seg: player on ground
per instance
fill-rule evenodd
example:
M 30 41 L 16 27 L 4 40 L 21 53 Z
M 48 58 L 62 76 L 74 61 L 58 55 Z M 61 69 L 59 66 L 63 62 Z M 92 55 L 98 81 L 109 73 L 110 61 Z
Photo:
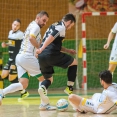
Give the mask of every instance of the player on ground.
M 117 85 L 116 83 L 112 83 L 112 75 L 110 71 L 109 70 L 105 70 L 99 73 L 100 82 L 104 89 L 102 93 L 96 93 L 91 97 L 93 98 L 87 99 L 82 97 L 75 94 L 71 94 L 68 98 L 70 103 L 74 109 L 80 112 L 88 112 L 97 113 L 101 113 L 106 114 L 104 113 L 109 113 L 116 109 L 117 103 Z
M 0 94 L 1 99 L 0 97 L 0 102 L 2 101 L 2 97 L 7 94 L 10 93 L 11 93 L 15 92 L 19 90 L 26 89 L 28 85 L 29 81 L 29 77 L 28 74 L 34 78 L 34 77 L 36 78 L 43 79 L 43 77 L 41 73 L 39 65 L 38 60 L 35 56 L 35 48 L 39 48 L 40 44 L 41 35 L 40 34 L 40 29 L 44 26 L 45 26 L 49 18 L 49 16 L 47 12 L 46 11 L 42 11 L 40 12 L 36 15 L 36 19 L 30 23 L 26 30 L 24 34 L 23 41 L 22 41 L 20 50 L 16 57 L 16 62 L 18 73 L 19 83 L 15 83 L 10 85 L 4 89 L 0 91 L 1 96 Z
M 117 65 L 117 23 L 115 23 L 114 27 L 112 29 L 109 34 L 107 41 L 108 42 L 104 45 L 104 49 L 108 49 L 109 46 L 111 41 L 114 37 L 115 36 L 115 38 L 111 52 L 110 57 L 109 63 L 109 67 L 108 70 L 111 71 L 112 75 Z M 116 34 L 116 36 L 114 35 Z
M 38 57 L 41 70 L 42 73 L 45 79 L 41 84 L 41 86 L 39 89 L 39 93 L 42 100 L 42 102 L 40 106 L 40 110 L 48 110 L 48 108 L 46 108 L 49 102 L 49 101 L 48 97 L 44 95 L 44 93 L 52 83 L 53 82 L 53 78 L 52 75 L 54 72 L 54 71 L 53 67 L 55 66 L 63 68 L 68 68 L 68 72 L 67 74 L 68 78 L 67 85 L 66 89 L 64 90 L 68 95 L 72 93 L 73 89 L 73 87 L 76 77 L 77 65 L 77 61 L 71 56 L 65 53 L 74 54 L 72 55 L 76 54 L 76 51 L 72 49 L 68 49 L 62 46 L 62 41 L 65 37 L 65 33 L 67 29 L 68 31 L 73 26 L 76 21 L 74 16 L 72 15 L 74 14 L 66 14 L 62 19 L 60 22 L 57 22 L 53 24 L 49 27 L 45 33 L 41 46 L 42 47 L 36 50 L 37 54 L 39 54 Z
M 3 48 L 8 47 L 9 57 L 7 64 L 5 65 L 2 71 L 1 76 L 2 79 L 6 79 L 6 78 L 12 83 L 18 83 L 17 69 L 15 63 L 15 59 L 17 54 L 18 54 L 21 44 L 22 38 L 23 40 L 23 35 L 24 35 L 22 31 L 20 31 L 20 27 L 21 23 L 20 19 L 17 19 L 13 21 L 12 26 L 12 30 L 9 31 L 8 39 L 8 43 L 2 42 L 2 46 Z M 26 90 L 22 90 L 21 93 L 21 98 L 25 98 L 28 97 L 29 94 Z

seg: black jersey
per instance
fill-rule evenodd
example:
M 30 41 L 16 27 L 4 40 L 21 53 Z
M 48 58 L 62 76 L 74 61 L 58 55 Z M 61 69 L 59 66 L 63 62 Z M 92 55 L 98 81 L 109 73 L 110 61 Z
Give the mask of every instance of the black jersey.
M 23 32 L 19 30 L 17 32 L 13 32 L 12 29 L 9 33 L 8 38 L 9 47 L 8 45 L 9 59 L 9 61 L 15 61 L 16 55 L 18 54 L 21 44 L 21 43 L 23 36 Z
M 55 38 L 53 42 L 48 45 L 43 51 L 43 52 L 47 52 L 49 55 L 49 53 L 53 53 L 60 52 L 61 51 L 62 41 L 65 37 L 65 31 L 66 29 L 64 24 L 61 20 L 61 22 L 57 22 L 53 24 L 49 27 L 45 33 L 44 38 L 43 36 L 43 40 L 41 46 L 42 46 L 44 42 L 48 37 L 50 35 L 51 35 Z

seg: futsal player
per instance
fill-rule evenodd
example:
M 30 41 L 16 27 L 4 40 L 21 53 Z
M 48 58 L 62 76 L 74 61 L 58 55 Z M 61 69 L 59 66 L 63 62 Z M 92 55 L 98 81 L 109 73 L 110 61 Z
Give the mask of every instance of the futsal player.
M 111 52 L 110 57 L 108 70 L 110 70 L 113 75 L 114 70 L 115 71 L 117 64 L 117 23 L 115 23 L 108 36 L 107 43 L 104 45 L 104 49 L 108 49 L 110 45 L 110 43 L 114 37 L 115 37 Z
M 72 54 L 72 55 L 76 54 L 76 52 L 75 50 L 66 48 L 62 46 L 62 42 L 65 37 L 66 30 L 67 30 L 71 29 L 74 25 L 76 21 L 74 15 L 72 14 L 66 14 L 62 19 L 60 22 L 57 22 L 53 24 L 49 27 L 45 33 L 41 46 L 36 52 L 37 52 L 40 66 L 41 70 L 42 73 L 45 79 L 46 80 L 42 81 L 41 86 L 39 89 L 39 93 L 42 100 L 40 107 L 40 110 L 48 110 L 47 105 L 49 104 L 49 100 L 47 96 L 44 94 L 45 92 L 52 83 L 53 81 L 53 76 L 54 71 L 53 67 L 55 66 L 60 67 L 65 69 L 68 68 L 67 76 L 68 76 L 67 86 L 65 90 L 63 91 L 69 95 L 70 94 L 73 92 L 73 88 L 76 77 L 77 67 L 77 60 L 70 55 L 67 54 Z
M 100 113 L 104 114 L 109 113 L 116 109 L 117 105 L 117 85 L 116 83 L 112 83 L 112 75 L 110 71 L 109 70 L 105 70 L 99 73 L 100 82 L 104 89 L 102 92 L 103 93 L 96 93 L 91 97 L 93 98 L 88 99 L 75 94 L 71 94 L 68 98 L 70 103 L 74 110 L 84 113 L 90 112 L 95 113 Z
M 2 97 L 7 94 L 15 92 L 19 90 L 26 89 L 28 87 L 29 81 L 29 75 L 39 79 L 39 80 L 41 79 L 45 80 L 44 79 L 41 73 L 38 60 L 35 56 L 35 49 L 40 47 L 40 42 L 41 36 L 40 31 L 43 26 L 45 26 L 48 21 L 49 17 L 48 13 L 45 11 L 40 11 L 36 16 L 35 20 L 30 23 L 27 28 L 24 34 L 23 39 L 19 52 L 16 57 L 16 62 L 18 73 L 19 83 L 14 83 L 5 88 L 6 89 L 0 90 L 0 102 L 2 102 Z M 51 105 L 47 106 L 50 107 L 50 106 Z
M 21 44 L 23 38 L 23 34 L 24 35 L 22 31 L 20 31 L 20 27 L 21 23 L 20 19 L 17 19 L 13 21 L 12 26 L 12 30 L 9 31 L 8 39 L 8 43 L 2 42 L 2 46 L 3 48 L 8 47 L 9 58 L 8 61 L 4 67 L 1 74 L 1 78 L 3 79 L 7 79 L 12 83 L 18 83 L 19 81 L 18 82 L 17 68 L 15 64 L 15 59 L 17 54 L 18 54 Z M 25 98 L 28 97 L 29 93 L 25 90 L 21 90 L 21 98 Z

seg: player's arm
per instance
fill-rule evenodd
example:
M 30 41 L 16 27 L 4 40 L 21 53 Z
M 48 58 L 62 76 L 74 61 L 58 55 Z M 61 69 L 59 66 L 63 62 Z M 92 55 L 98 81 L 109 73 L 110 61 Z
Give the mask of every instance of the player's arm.
M 40 54 L 49 44 L 53 42 L 55 38 L 51 35 L 44 41 L 44 42 L 41 48 L 37 49 L 36 52 L 38 54 Z
M 39 48 L 40 44 L 39 46 L 40 43 L 37 43 L 37 42 L 34 36 L 30 35 L 30 38 L 29 39 L 31 43 L 35 48 Z
M 61 51 L 67 53 L 72 54 L 72 55 L 76 54 L 76 51 L 73 49 L 69 49 L 62 46 Z
M 2 42 L 1 44 L 2 48 L 8 47 L 10 44 L 8 43 Z
M 111 31 L 108 36 L 108 38 L 107 42 L 104 46 L 104 49 L 107 49 L 109 46 L 112 39 L 113 39 L 115 35 L 116 34 Z

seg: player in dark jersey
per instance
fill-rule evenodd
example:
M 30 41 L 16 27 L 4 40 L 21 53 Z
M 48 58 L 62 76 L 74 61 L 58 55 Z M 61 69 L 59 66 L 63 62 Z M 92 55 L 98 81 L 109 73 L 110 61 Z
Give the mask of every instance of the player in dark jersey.
M 20 29 L 21 22 L 20 19 L 17 19 L 13 21 L 12 26 L 12 30 L 9 31 L 8 39 L 8 43 L 2 42 L 2 47 L 5 48 L 3 47 L 8 47 L 9 59 L 7 63 L 4 67 L 1 74 L 1 78 L 3 79 L 8 78 L 8 80 L 12 83 L 17 83 L 18 81 L 17 72 L 17 68 L 15 64 L 15 59 L 17 54 L 18 54 L 21 44 L 23 38 L 23 34 L 24 35 L 22 31 L 18 30 Z M 26 90 L 22 90 L 21 93 L 21 98 L 26 98 L 29 94 Z
M 77 64 L 77 60 L 72 57 L 73 56 L 67 55 L 70 54 L 76 54 L 76 51 L 72 49 L 68 49 L 62 46 L 62 41 L 65 37 L 65 33 L 67 29 L 68 31 L 73 26 L 76 21 L 74 16 L 72 15 L 74 14 L 67 14 L 63 17 L 62 21 L 58 22 L 55 23 L 50 26 L 45 33 L 42 43 L 40 48 L 36 51 L 38 55 L 39 62 L 41 70 L 42 73 L 45 79 L 41 84 L 41 86 L 39 89 L 39 93 L 42 100 L 40 107 L 40 110 L 47 110 L 46 107 L 47 104 L 48 106 L 49 101 L 48 97 L 44 95 L 45 90 L 52 84 L 53 80 L 52 73 L 53 75 L 54 71 L 53 67 L 55 66 L 63 68 L 68 68 L 67 76 L 68 76 L 67 86 L 65 90 L 63 91 L 69 95 L 70 94 L 73 92 L 73 86 L 76 78 Z M 66 54 L 67 52 L 68 54 Z

